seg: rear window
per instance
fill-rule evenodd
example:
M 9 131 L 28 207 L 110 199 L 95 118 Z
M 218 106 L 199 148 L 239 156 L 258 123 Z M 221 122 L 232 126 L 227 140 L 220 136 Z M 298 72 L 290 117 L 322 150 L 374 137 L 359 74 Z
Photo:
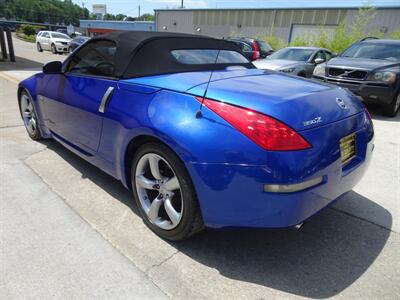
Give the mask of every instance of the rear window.
M 238 52 L 233 51 L 229 50 L 201 49 L 182 49 L 180 50 L 172 50 L 171 53 L 176 60 L 180 63 L 190 65 L 215 64 L 233 64 L 248 63 L 248 61 L 243 55 Z

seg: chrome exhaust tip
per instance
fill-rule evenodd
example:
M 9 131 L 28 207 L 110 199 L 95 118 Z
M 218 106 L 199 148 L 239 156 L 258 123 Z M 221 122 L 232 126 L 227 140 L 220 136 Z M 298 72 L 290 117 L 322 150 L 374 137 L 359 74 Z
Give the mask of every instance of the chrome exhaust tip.
M 300 229 L 303 225 L 305 223 L 300 223 L 296 225 L 293 227 L 297 230 L 301 230 Z

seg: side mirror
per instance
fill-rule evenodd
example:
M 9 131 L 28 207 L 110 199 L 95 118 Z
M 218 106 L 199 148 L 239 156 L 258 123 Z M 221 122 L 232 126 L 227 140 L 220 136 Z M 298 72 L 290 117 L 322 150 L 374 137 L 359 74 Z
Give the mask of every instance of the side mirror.
M 319 64 L 325 62 L 325 59 L 321 58 L 316 58 L 314 61 L 315 64 Z
M 51 61 L 53 62 L 46 63 L 43 67 L 43 73 L 46 74 L 62 74 L 62 63 L 59 61 Z
M 338 55 L 338 53 L 334 53 L 336 52 L 332 53 L 332 58 L 339 56 Z

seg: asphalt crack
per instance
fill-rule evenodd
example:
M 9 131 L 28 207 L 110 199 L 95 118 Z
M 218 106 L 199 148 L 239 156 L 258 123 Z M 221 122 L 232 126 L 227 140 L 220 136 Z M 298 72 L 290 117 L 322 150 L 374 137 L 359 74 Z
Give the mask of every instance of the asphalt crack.
M 147 269 L 145 273 L 148 274 L 149 274 L 152 269 L 156 268 L 161 266 L 171 259 L 177 254 L 181 251 L 178 249 L 175 251 L 167 257 L 160 262 L 151 266 Z
M 17 128 L 20 127 L 24 127 L 24 125 L 7 125 L 5 126 L 0 126 L 0 129 Z

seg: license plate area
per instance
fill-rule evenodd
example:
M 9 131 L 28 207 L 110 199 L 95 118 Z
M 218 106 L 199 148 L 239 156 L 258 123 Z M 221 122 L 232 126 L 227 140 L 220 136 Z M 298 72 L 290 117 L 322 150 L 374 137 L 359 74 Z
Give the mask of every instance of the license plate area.
M 355 158 L 356 154 L 356 137 L 355 133 L 354 133 L 342 138 L 340 141 L 340 150 L 342 166 L 348 164 L 351 160 Z

